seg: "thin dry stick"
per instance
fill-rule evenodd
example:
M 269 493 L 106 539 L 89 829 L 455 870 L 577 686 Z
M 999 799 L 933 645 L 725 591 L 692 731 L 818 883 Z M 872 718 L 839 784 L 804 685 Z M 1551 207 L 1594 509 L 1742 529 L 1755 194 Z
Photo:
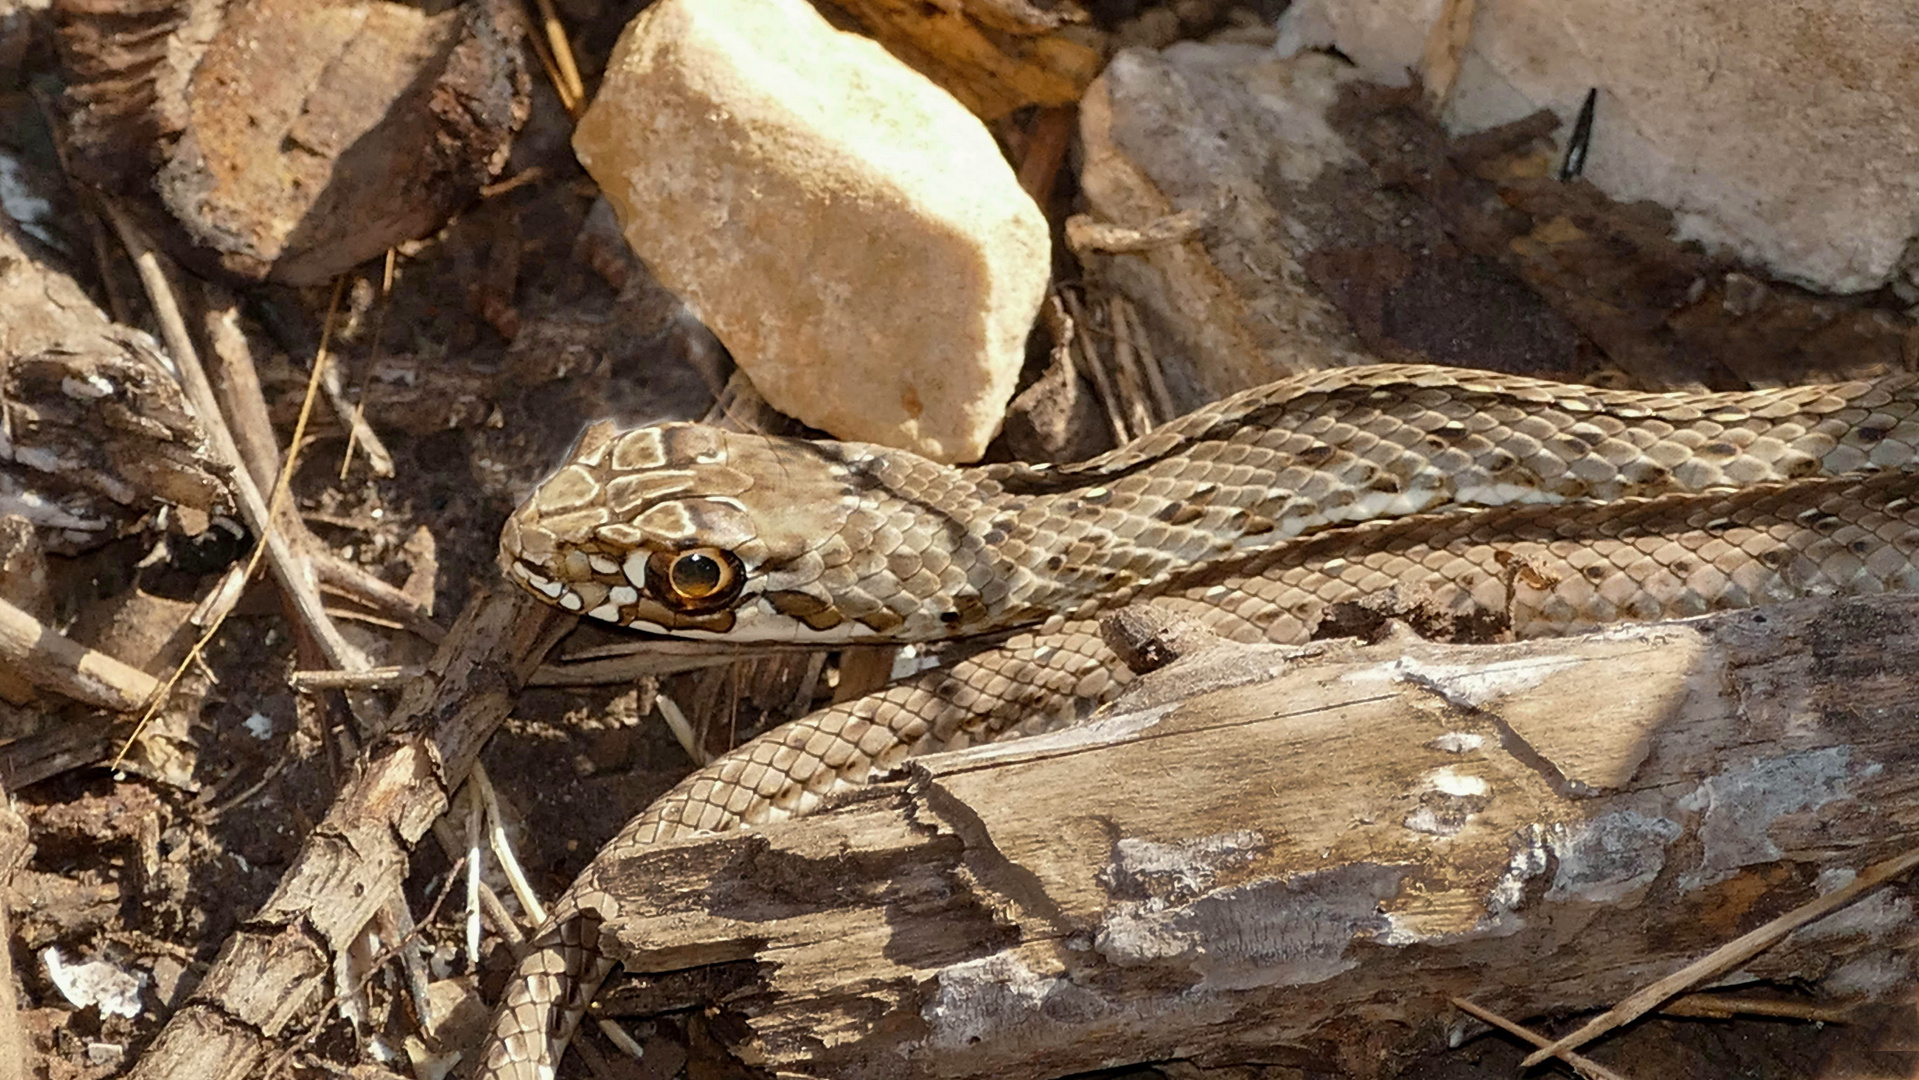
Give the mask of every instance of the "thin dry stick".
M 256 487 L 270 487 L 284 464 L 270 424 L 250 346 L 238 325 L 238 303 L 227 290 L 206 284 L 207 307 L 204 323 L 211 350 L 209 372 L 219 400 L 219 409 Z M 444 634 L 427 620 L 417 601 L 368 572 L 321 549 L 298 516 L 276 502 L 276 524 L 302 554 L 319 583 L 402 620 L 411 631 L 436 644 Z M 391 476 L 391 459 L 371 431 L 362 431 L 363 426 L 349 428 L 349 456 L 356 433 L 366 439 L 376 472 Z
M 478 801 L 484 808 L 487 825 L 489 846 L 523 909 L 536 927 L 546 921 L 546 912 L 520 866 L 504 827 L 503 816 L 497 796 L 483 765 L 476 760 L 469 774 L 469 782 L 473 785 Z
M 261 1075 L 267 1080 L 272 1080 L 285 1065 L 319 1035 L 336 1005 L 344 1009 L 348 998 L 361 995 L 374 979 L 379 976 L 388 960 L 401 956 L 435 921 L 445 899 L 452 893 L 454 884 L 461 879 L 466 863 L 463 856 L 454 866 L 443 882 L 425 917 L 414 924 L 403 937 L 371 957 L 366 967 L 353 985 L 335 993 L 320 1009 L 304 1032 L 269 1062 Z
M 201 321 L 208 353 L 203 360 L 222 414 L 256 487 L 270 487 L 282 464 L 280 449 L 271 421 L 248 340 L 241 325 L 240 301 L 227 288 L 203 281 Z
M 318 593 L 302 569 L 303 565 L 286 538 L 274 527 L 271 507 L 248 471 L 231 432 L 223 418 L 185 326 L 155 249 L 131 219 L 113 201 L 103 198 L 99 201 L 119 234 L 147 291 L 169 349 L 173 353 L 183 388 L 200 417 L 219 457 L 233 467 L 233 486 L 246 522 L 267 545 L 268 563 L 281 587 L 292 599 L 299 619 L 312 635 L 331 667 L 356 670 L 367 666 L 364 656 L 342 637 L 326 615 Z M 302 416 L 307 415 L 314 390 L 310 385 Z M 290 467 L 295 455 L 289 452 L 286 464 Z
M 89 705 L 128 713 L 148 702 L 160 683 L 149 675 L 109 655 L 88 648 L 34 619 L 31 615 L 0 598 L 0 659 L 8 670 L 25 678 L 28 682 Z
M 249 559 L 245 575 L 250 578 L 268 553 L 270 566 L 331 666 L 355 671 L 369 666 L 360 651 L 345 641 L 326 614 L 316 588 L 301 570 L 302 565 L 274 524 L 275 511 L 288 486 L 317 389 L 319 363 L 311 375 L 291 446 L 269 500 L 261 495 L 224 420 L 153 248 L 120 208 L 105 198 L 101 200 L 146 286 L 179 371 L 182 384 L 199 413 L 219 455 L 231 466 L 232 482 L 244 512 L 259 538 Z M 148 702 L 146 710 L 110 764 L 116 769 L 191 665 L 224 623 L 223 617 L 213 620 Z M 336 283 L 334 307 L 341 293 Z M 323 330 L 322 354 L 328 344 Z M 327 325 L 329 331 L 333 317 L 330 310 Z
M 481 964 L 481 885 L 480 846 L 485 836 L 484 821 L 485 808 L 475 789 L 469 784 L 467 795 L 468 804 L 466 837 L 467 877 L 467 908 L 465 922 L 465 938 L 468 972 L 476 974 Z
M 1144 375 L 1152 404 L 1152 418 L 1155 424 L 1165 423 L 1178 415 L 1162 368 L 1151 348 L 1150 339 L 1137 309 L 1122 298 L 1115 298 L 1114 309 L 1116 317 L 1123 317 L 1130 327 L 1136 362 Z
M 418 677 L 424 669 L 421 665 L 391 665 L 354 672 L 297 670 L 289 677 L 289 685 L 297 694 L 329 690 L 381 691 L 401 689 L 408 680 Z
M 370 469 L 377 476 L 385 478 L 394 476 L 394 465 L 391 455 L 375 432 L 364 423 L 362 409 L 348 401 L 339 363 L 330 359 L 322 366 L 324 372 L 321 385 L 327 400 L 336 417 L 349 432 L 349 446 L 357 445 L 364 448 Z M 346 476 L 346 465 L 343 461 L 341 479 Z
M 309 552 L 310 566 L 319 583 L 336 593 L 396 619 L 410 632 L 437 646 L 447 631 L 430 619 L 417 600 L 406 592 L 379 579 L 365 569 L 322 549 Z
M 479 888 L 483 915 L 492 929 L 504 939 L 517 957 L 519 948 L 525 941 L 525 936 L 496 893 L 482 880 Z M 449 859 L 455 861 L 468 856 L 466 847 L 454 833 L 443 815 L 432 822 L 431 833 Z
M 25 1080 L 34 1074 L 35 1060 L 26 1034 L 27 1026 L 21 1015 L 15 993 L 11 949 L 0 949 L 0 1080 Z M 24 820 L 14 811 L 4 788 L 0 788 L 0 942 L 10 942 L 8 906 L 9 886 L 16 867 L 27 862 L 28 831 Z
M 1121 405 L 1126 419 L 1129 438 L 1138 438 L 1154 426 L 1147 400 L 1145 383 L 1137 364 L 1132 328 L 1125 317 L 1122 298 L 1114 297 L 1108 301 L 1107 314 L 1113 343 L 1112 364 L 1115 385 L 1122 399 Z
M 1068 249 L 1081 256 L 1091 253 L 1129 254 L 1143 252 L 1187 242 L 1193 239 L 1223 211 L 1225 202 L 1209 206 L 1192 208 L 1167 215 L 1139 225 L 1129 225 L 1099 221 L 1084 213 L 1071 215 L 1064 224 L 1064 236 Z
M 690 760 L 701 766 L 710 763 L 711 757 L 702 750 L 699 738 L 685 713 L 668 693 L 660 692 L 655 694 L 654 704 L 668 728 Z
M 1463 998 L 1453 997 L 1451 1001 L 1454 1006 L 1482 1021 L 1536 1046 L 1546 1046 L 1551 1040 Z M 1569 1053 L 1564 1060 L 1582 1076 L 1595 1080 L 1625 1080 L 1617 1074 L 1590 1059 L 1575 1053 Z
M 377 475 L 389 477 L 395 475 L 391 455 L 377 439 L 377 435 L 364 421 L 364 411 L 374 374 L 382 357 L 381 350 L 386 322 L 391 309 L 398 254 L 397 249 L 388 247 L 383 262 L 379 301 L 370 346 L 370 353 L 360 380 L 348 426 L 348 441 L 342 456 L 338 479 L 345 482 L 357 447 L 364 435 L 368 449 L 369 465 Z
M 561 82 L 561 77 L 553 60 L 543 41 L 536 35 L 529 34 L 525 38 L 539 62 L 563 108 L 571 116 L 577 111 L 578 103 L 571 98 Z
M 1849 1024 L 1854 1023 L 1854 1014 L 1851 1008 L 1797 1001 L 1730 996 L 1703 993 L 1685 995 L 1664 1004 L 1658 1011 L 1662 1016 L 1715 1019 L 1731 1019 L 1743 1016 L 1762 1016 L 1822 1023 Z
M 597 1026 L 602 1033 L 633 1060 L 638 1061 L 644 1058 L 643 1047 L 611 1017 L 596 1017 Z M 606 1071 L 598 1075 L 609 1075 Z
M 1074 336 L 1072 354 L 1076 359 L 1078 368 L 1091 378 L 1117 444 L 1123 444 L 1129 441 L 1126 423 L 1121 413 L 1117 394 L 1113 386 L 1111 375 L 1099 358 L 1091 336 L 1092 329 L 1083 306 L 1073 293 L 1062 290 L 1060 294 L 1078 331 Z
M 574 96 L 546 43 L 539 34 L 531 33 L 524 36 L 527 44 L 533 51 L 568 116 L 579 116 L 582 102 Z
M 643 678 L 686 673 L 783 652 L 808 651 L 815 657 L 824 655 L 818 651 L 770 644 L 758 649 L 712 642 L 662 640 L 637 643 L 616 643 L 604 648 L 584 651 L 580 660 L 569 656 L 537 668 L 526 685 L 544 687 L 626 685 Z M 374 667 L 357 672 L 297 669 L 290 677 L 290 685 L 298 692 L 325 690 L 388 690 L 419 674 L 419 665 Z M 810 701 L 810 690 L 796 696 Z
M 1848 885 L 1807 903 L 1738 938 L 1696 962 L 1634 994 L 1575 1031 L 1527 1057 L 1521 1064 L 1528 1068 L 1554 1056 L 1567 1060 L 1567 1052 L 1617 1027 L 1631 1022 L 1674 996 L 1731 971 L 1797 929 L 1847 905 L 1876 888 L 1919 867 L 1919 847 L 1864 871 Z
M 537 0 L 543 27 L 560 78 L 564 81 L 568 94 L 577 105 L 585 103 L 585 90 L 564 27 L 559 18 L 551 0 Z M 577 115 L 574 108 L 570 108 L 569 112 Z

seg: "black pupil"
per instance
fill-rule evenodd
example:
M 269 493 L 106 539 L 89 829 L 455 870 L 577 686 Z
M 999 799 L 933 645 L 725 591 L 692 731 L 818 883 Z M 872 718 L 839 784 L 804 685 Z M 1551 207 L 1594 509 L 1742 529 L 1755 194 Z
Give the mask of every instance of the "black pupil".
M 696 598 L 711 594 L 721 586 L 722 568 L 716 559 L 706 554 L 693 553 L 680 556 L 673 563 L 670 574 L 673 587 L 679 594 Z

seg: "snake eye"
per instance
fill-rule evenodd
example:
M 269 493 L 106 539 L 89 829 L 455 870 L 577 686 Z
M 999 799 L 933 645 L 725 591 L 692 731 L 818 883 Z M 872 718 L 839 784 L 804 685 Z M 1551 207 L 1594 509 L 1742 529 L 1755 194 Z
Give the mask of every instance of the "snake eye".
M 676 552 L 656 552 L 649 560 L 648 585 L 661 601 L 682 611 L 695 612 L 712 611 L 725 605 L 737 595 L 744 580 L 738 559 L 729 552 L 713 547 L 699 547 Z
M 693 551 L 677 555 L 669 569 L 669 584 L 675 593 L 686 599 L 699 600 L 707 598 L 725 587 L 732 572 L 714 556 L 703 551 Z

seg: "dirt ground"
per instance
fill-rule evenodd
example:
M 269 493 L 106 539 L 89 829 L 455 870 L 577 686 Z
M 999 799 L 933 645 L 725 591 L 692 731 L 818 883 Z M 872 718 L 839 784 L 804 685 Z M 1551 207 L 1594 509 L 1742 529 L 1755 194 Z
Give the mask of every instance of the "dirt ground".
M 377 263 L 354 273 L 333 347 L 348 385 L 393 456 L 394 475 L 377 478 L 324 409 L 301 454 L 292 492 L 300 513 L 333 552 L 396 585 L 430 571 L 433 618 L 443 627 L 498 576 L 494 550 L 502 519 L 592 419 L 698 418 L 710 407 L 730 368 L 717 344 L 649 280 L 604 221 L 591 217 L 597 193 L 568 148 L 569 120 L 537 79 L 532 112 L 502 176 L 514 179 L 402 254 L 391 292 L 382 294 Z M 36 702 L 0 706 L 0 775 L 31 832 L 32 858 L 13 877 L 11 958 L 22 990 L 21 1016 L 46 1078 L 109 1077 L 129 1068 L 234 930 L 257 910 L 341 787 L 364 735 L 354 731 L 340 691 L 296 695 L 288 679 L 308 667 L 270 580 L 261 577 L 182 682 L 174 706 L 119 770 L 106 761 L 131 732 L 127 720 Z M 684 674 L 654 685 L 527 691 L 482 758 L 513 819 L 513 841 L 539 895 L 556 897 L 607 837 L 691 767 L 650 707 L 656 690 L 672 694 L 719 743 L 743 738 L 831 688 L 833 662 L 816 682 L 790 664 L 757 661 L 742 672 Z M 1914 1076 L 1919 1020 L 1910 1001 L 1858 1014 L 1856 1023 L 1650 1020 L 1613 1039 L 1594 1055 L 1626 1075 L 1863 1078 Z M 244 549 L 195 559 L 143 532 L 52 564 L 59 626 L 180 618 Z M 34 48 L 14 89 L 0 95 L 0 146 L 26 165 L 35 188 L 53 201 L 52 244 L 24 241 L 33 255 L 72 274 L 103 300 L 110 288 L 139 295 L 122 258 L 96 259 L 82 200 L 64 178 L 51 129 L 31 83 L 53 70 L 50 50 Z M 312 1037 L 285 1061 L 281 1076 L 338 1076 L 368 1065 L 413 1075 L 406 1044 L 416 1030 L 393 967 L 370 985 L 370 1016 L 308 1015 L 294 1029 Z M 246 326 L 282 444 L 293 428 L 330 292 L 260 286 L 244 293 Z M 451 859 L 430 843 L 417 852 L 406 887 L 433 977 L 460 976 L 467 966 Z M 72 1003 L 48 974 L 52 952 L 67 966 L 95 960 L 140 981 L 131 1017 Z M 1404 1075 L 1439 1080 L 1512 1075 L 1523 1050 L 1495 1036 L 1404 1064 Z M 652 1053 L 640 1064 L 610 1060 L 603 1076 L 668 1076 L 702 1038 L 697 1014 L 650 1020 L 638 1030 Z M 350 637 L 386 664 L 420 664 L 431 643 L 365 615 L 346 622 Z M 626 12 L 609 5 L 575 5 L 589 14 L 574 25 L 589 84 Z M 1311 1066 L 1245 1065 L 1206 1071 L 1179 1064 L 1109 1076 L 1321 1076 Z M 490 935 L 481 967 L 481 995 L 495 1002 L 512 958 Z M 581 651 L 621 635 L 583 626 L 560 649 Z M 576 1053 L 561 1075 L 596 1075 Z M 1071 205 L 1071 177 L 1061 177 L 1060 204 Z

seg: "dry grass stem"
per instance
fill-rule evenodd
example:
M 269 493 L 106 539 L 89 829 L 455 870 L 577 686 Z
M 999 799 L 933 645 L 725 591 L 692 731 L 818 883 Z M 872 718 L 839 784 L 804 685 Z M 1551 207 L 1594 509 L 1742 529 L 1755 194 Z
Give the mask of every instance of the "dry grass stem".
M 1696 986 L 1730 972 L 1797 929 L 1855 901 L 1880 886 L 1919 867 L 1919 847 L 1865 870 L 1847 885 L 1807 903 L 1739 937 L 1697 961 L 1635 993 L 1575 1031 L 1527 1057 L 1522 1064 L 1528 1068 L 1555 1056 L 1566 1059 L 1568 1052 L 1659 1007 L 1661 1003 Z
M 1549 1043 L 1549 1039 L 1490 1010 L 1458 997 L 1452 997 L 1451 1001 L 1456 1007 L 1482 1021 L 1536 1046 L 1543 1046 Z M 1582 1055 L 1570 1053 L 1563 1058 L 1578 1074 L 1591 1080 L 1625 1080 L 1616 1073 Z

